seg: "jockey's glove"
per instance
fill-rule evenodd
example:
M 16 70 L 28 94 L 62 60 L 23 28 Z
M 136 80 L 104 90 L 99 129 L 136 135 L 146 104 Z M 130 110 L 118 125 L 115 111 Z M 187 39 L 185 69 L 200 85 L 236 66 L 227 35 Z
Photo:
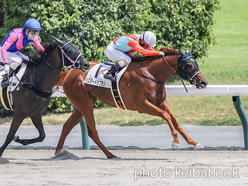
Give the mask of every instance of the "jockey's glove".
M 10 69 L 10 67 L 8 63 L 6 63 L 5 65 L 4 63 L 4 68 L 6 73 L 9 73 Z
M 165 54 L 162 50 L 160 53 L 161 56 L 165 56 Z

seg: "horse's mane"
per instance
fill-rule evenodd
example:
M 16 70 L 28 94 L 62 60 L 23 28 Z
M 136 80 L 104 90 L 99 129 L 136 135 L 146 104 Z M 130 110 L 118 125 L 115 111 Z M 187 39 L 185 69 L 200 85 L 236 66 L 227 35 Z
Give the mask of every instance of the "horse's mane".
M 165 56 L 174 55 L 179 55 L 179 51 L 174 49 L 170 47 L 168 48 L 161 48 L 160 51 L 163 51 L 165 54 Z
M 168 48 L 161 48 L 160 51 L 163 51 L 165 54 L 165 56 L 174 55 L 179 55 L 179 51 L 178 50 L 174 50 L 174 49 L 170 47 Z M 137 57 L 132 59 L 133 61 L 138 62 L 142 62 L 152 58 L 157 58 L 161 56 L 146 56 L 144 57 Z
M 29 66 L 35 66 L 39 64 L 43 61 L 43 56 L 46 55 L 46 56 L 50 54 L 57 46 L 57 44 L 53 42 L 54 43 L 47 43 L 44 48 L 45 49 L 44 52 L 40 51 L 39 51 L 36 53 L 28 54 L 29 60 L 27 60 L 23 59 L 23 62 L 27 64 Z

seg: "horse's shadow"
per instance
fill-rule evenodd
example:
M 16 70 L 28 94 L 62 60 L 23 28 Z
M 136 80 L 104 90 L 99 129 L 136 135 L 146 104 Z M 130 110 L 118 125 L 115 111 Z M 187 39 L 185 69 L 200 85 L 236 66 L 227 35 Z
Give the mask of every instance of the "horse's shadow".
M 101 160 L 114 161 L 156 161 L 160 160 L 167 161 L 170 159 L 164 158 L 123 158 L 119 157 L 110 159 L 104 158 L 88 157 L 84 157 L 80 159 L 90 160 L 91 159 Z
M 34 159 L 29 159 L 32 161 L 56 161 L 73 160 L 97 160 L 114 161 L 162 161 L 167 161 L 170 159 L 164 158 L 123 158 L 119 157 L 108 159 L 109 158 L 92 157 L 86 156 L 81 158 L 72 153 L 68 151 L 65 151 L 60 154 L 61 155 L 50 157 L 51 158 Z

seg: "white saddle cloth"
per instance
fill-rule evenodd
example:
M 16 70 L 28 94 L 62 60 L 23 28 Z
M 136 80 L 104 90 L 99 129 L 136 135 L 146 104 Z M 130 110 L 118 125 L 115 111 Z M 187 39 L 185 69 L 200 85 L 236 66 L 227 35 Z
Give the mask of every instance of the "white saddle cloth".
M 27 65 L 23 63 L 21 64 L 21 68 L 18 73 L 14 76 L 10 77 L 9 81 L 10 83 L 10 84 L 7 90 L 11 92 L 14 91 L 20 82 L 21 79 L 25 72 L 26 68 Z M 5 73 L 3 66 L 1 69 L 0 67 L 0 82 L 2 82 L 3 76 Z M 2 90 L 2 88 L 0 85 L 0 90 Z
M 88 73 L 84 81 L 85 84 L 88 84 L 101 87 L 108 88 L 112 88 L 111 80 L 107 79 L 106 79 L 103 77 L 111 67 L 111 65 L 107 65 L 103 63 L 101 63 L 92 67 Z M 116 82 L 117 86 L 123 74 L 126 70 L 128 66 L 128 65 L 126 66 L 120 70 L 119 71 L 116 76 Z

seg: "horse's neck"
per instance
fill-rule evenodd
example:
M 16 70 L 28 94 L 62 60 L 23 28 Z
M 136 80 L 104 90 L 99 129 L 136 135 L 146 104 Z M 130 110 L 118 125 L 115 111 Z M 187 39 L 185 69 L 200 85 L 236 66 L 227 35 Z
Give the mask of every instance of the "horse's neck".
M 148 66 L 148 71 L 157 81 L 164 82 L 170 77 L 176 74 L 177 68 L 177 56 L 179 55 L 175 55 L 171 56 L 167 56 L 163 58 L 165 59 L 161 58 L 163 57 L 153 60 L 154 61 L 150 61 L 150 63 Z
M 50 54 L 50 56 L 45 60 L 53 66 L 59 68 L 57 69 L 50 66 L 44 62 L 43 62 L 39 65 L 35 67 L 35 75 L 34 80 L 36 84 L 41 90 L 45 91 L 50 92 L 53 87 L 55 84 L 59 76 L 60 72 L 59 69 L 60 69 L 62 69 L 62 63 L 60 55 L 62 55 L 61 54 L 58 47 Z

